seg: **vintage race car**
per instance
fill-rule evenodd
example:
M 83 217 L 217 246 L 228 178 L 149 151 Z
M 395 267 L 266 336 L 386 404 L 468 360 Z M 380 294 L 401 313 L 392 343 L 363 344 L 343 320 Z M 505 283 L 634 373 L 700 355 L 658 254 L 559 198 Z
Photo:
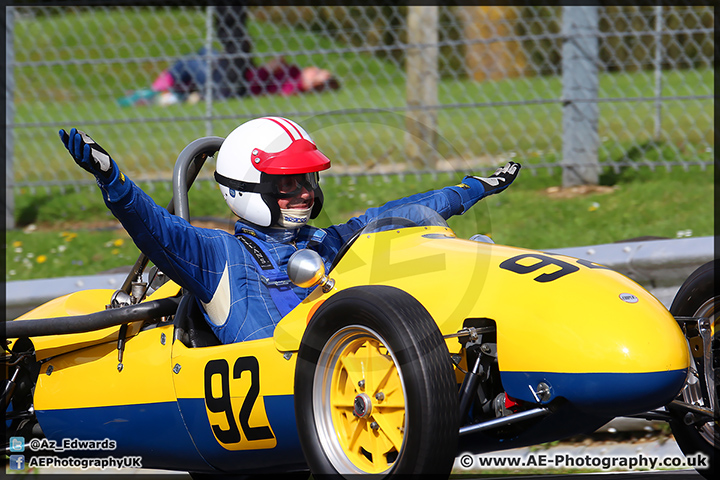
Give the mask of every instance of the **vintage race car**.
M 141 281 L 147 259 L 142 253 L 121 290 L 83 290 L 50 301 L 8 324 L 3 397 L 7 422 L 6 455 L 24 449 L 27 455 L 136 458 L 141 467 L 188 471 L 197 479 L 218 474 L 248 475 L 274 473 L 323 476 L 430 474 L 448 477 L 458 453 L 492 451 L 550 441 L 593 431 L 618 415 L 668 420 L 683 451 L 717 453 L 717 296 L 713 281 L 714 261 L 695 272 L 679 292 L 670 311 L 634 281 L 601 265 L 571 257 L 457 238 L 441 217 L 423 206 L 392 211 L 372 222 L 345 244 L 328 273 L 316 253 L 301 249 L 290 261 L 287 272 L 296 284 L 316 289 L 279 323 L 272 338 L 222 345 L 213 335 L 192 296 L 172 281 Z M 205 160 L 218 150 L 223 138 L 206 137 L 189 144 L 179 156 L 173 180 L 174 198 L 168 210 L 188 219 L 188 190 Z M 699 471 L 711 478 L 715 467 Z

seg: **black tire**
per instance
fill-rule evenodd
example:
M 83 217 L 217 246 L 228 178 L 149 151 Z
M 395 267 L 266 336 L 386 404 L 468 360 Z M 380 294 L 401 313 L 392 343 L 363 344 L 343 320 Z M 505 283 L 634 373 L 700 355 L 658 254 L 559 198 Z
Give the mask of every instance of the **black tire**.
M 385 286 L 361 286 L 341 291 L 322 304 L 309 323 L 299 349 L 295 378 L 295 413 L 303 451 L 313 477 L 343 477 L 371 473 L 381 477 L 420 474 L 448 478 L 457 452 L 459 422 L 457 388 L 448 350 L 436 324 L 425 308 L 412 296 L 397 288 Z M 362 366 L 362 375 L 355 367 Z
M 674 316 L 709 317 L 712 324 L 717 322 L 717 316 L 720 310 L 718 303 L 719 299 L 715 286 L 715 273 L 718 260 L 714 260 L 703 265 L 690 275 L 681 287 L 673 301 L 670 311 Z M 702 452 L 710 459 L 710 469 L 697 468 L 697 471 L 707 479 L 717 479 L 716 460 L 720 443 L 720 430 L 718 424 L 718 411 L 714 411 L 714 422 L 709 422 L 701 426 L 687 425 L 683 422 L 683 412 L 671 410 L 672 418 L 670 425 L 674 436 L 679 447 L 687 457 Z M 701 356 L 695 360 L 700 380 L 695 391 L 688 385 L 678 398 L 686 402 L 700 404 L 706 408 L 710 407 L 702 400 L 702 396 L 698 389 L 708 389 L 705 379 L 703 361 Z M 712 340 L 714 380 L 716 384 L 708 386 L 715 399 L 716 406 L 718 401 L 718 376 L 720 372 L 720 357 L 718 353 L 719 341 L 717 329 Z

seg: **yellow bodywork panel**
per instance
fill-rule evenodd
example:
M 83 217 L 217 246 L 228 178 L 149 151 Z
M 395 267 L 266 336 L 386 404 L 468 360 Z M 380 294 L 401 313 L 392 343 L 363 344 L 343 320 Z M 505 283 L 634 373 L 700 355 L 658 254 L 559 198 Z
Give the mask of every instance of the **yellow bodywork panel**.
M 165 324 L 142 332 L 126 340 L 122 360 L 122 368 L 119 369 L 117 341 L 104 343 L 79 350 L 71 355 L 63 355 L 45 362 L 41 367 L 35 395 L 35 406 L 36 410 L 86 408 L 147 403 L 174 402 L 175 398 L 172 380 L 171 346 L 173 331 L 173 324 Z
M 44 318 L 56 318 L 77 315 L 85 315 L 104 310 L 106 305 L 110 303 L 112 295 L 115 290 L 109 289 L 94 289 L 79 291 L 53 299 L 19 317 L 15 321 Z M 93 331 L 74 334 L 51 336 L 31 337 L 36 351 L 36 358 L 39 360 L 62 354 L 66 352 L 105 342 L 117 341 L 120 326 L 115 326 Z M 128 328 L 128 335 L 135 335 L 141 326 L 137 321 L 136 324 Z
M 90 314 L 105 310 L 106 305 L 110 304 L 114 289 L 90 289 L 76 292 L 56 298 L 47 302 L 19 317 L 14 321 L 45 318 L 55 318 Z M 40 360 L 90 346 L 113 341 L 117 341 L 120 326 L 114 326 L 88 332 L 61 335 L 32 337 L 32 341 L 36 351 L 36 359 Z M 155 291 L 146 301 L 175 296 L 179 293 L 180 287 L 173 282 L 167 282 Z M 130 322 L 125 337 L 131 337 L 137 334 L 142 326 L 142 321 Z
M 168 281 L 155 290 L 152 294 L 148 296 L 146 300 L 156 300 L 156 299 L 173 297 L 180 293 L 181 287 L 176 283 L 172 281 Z
M 497 323 L 498 351 L 501 370 L 580 373 L 620 372 L 625 373 L 653 372 L 688 368 L 686 341 L 673 317 L 657 299 L 639 285 L 625 276 L 601 266 L 570 257 L 499 245 L 458 239 L 449 229 L 442 227 L 415 227 L 360 236 L 353 247 L 329 276 L 336 281 L 333 290 L 325 295 L 318 288 L 277 326 L 274 339 L 279 350 L 297 350 L 305 326 L 319 305 L 337 291 L 358 285 L 379 284 L 397 287 L 417 298 L 434 318 L 443 334 L 455 333 L 467 318 L 491 318 Z
M 287 359 L 275 349 L 271 338 L 204 348 L 188 348 L 177 340 L 173 348 L 173 361 L 176 371 L 173 376 L 176 396 L 179 400 L 196 398 L 205 399 L 205 412 L 216 440 L 226 450 L 240 450 L 274 448 L 277 440 L 268 419 L 265 409 L 264 397 L 273 396 L 292 395 L 296 356 Z

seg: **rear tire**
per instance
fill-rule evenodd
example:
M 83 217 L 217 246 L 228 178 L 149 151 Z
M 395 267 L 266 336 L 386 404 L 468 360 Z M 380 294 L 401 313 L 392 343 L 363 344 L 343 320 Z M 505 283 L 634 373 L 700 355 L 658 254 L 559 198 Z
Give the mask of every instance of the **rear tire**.
M 715 401 L 714 421 L 698 426 L 684 424 L 682 412 L 671 411 L 673 418 L 670 423 L 675 438 L 680 448 L 687 457 L 700 452 L 709 457 L 710 469 L 697 469 L 698 473 L 708 479 L 717 479 L 716 460 L 720 443 L 720 430 L 718 424 L 718 377 L 720 373 L 720 355 L 719 351 L 720 342 L 717 329 L 718 313 L 720 313 L 719 297 L 715 285 L 715 269 L 719 260 L 714 260 L 703 265 L 690 275 L 678 292 L 669 311 L 675 316 L 708 317 L 714 333 L 712 338 L 713 372 L 710 385 L 706 383 L 702 353 L 695 355 L 695 363 L 700 380 L 694 385 L 686 385 L 678 398 L 682 401 L 710 408 L 703 396 L 714 395 Z
M 345 477 L 360 474 L 373 474 L 383 477 L 424 474 L 448 478 L 456 455 L 459 426 L 457 388 L 447 347 L 432 317 L 418 301 L 402 290 L 386 286 L 351 287 L 334 295 L 321 305 L 306 329 L 298 354 L 295 381 L 295 412 L 303 450 L 313 476 Z

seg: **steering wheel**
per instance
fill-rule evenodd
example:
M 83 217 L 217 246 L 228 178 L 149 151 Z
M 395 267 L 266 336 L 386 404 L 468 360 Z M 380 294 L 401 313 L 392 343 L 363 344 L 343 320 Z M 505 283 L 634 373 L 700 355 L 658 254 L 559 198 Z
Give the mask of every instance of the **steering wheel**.
M 395 225 L 403 228 L 420 226 L 415 222 L 406 218 L 402 217 L 389 216 L 376 219 L 373 220 L 374 226 L 377 228 L 391 225 Z M 360 228 L 352 234 L 352 236 L 341 246 L 332 263 L 329 270 L 332 271 L 353 244 L 365 229 L 367 225 Z

